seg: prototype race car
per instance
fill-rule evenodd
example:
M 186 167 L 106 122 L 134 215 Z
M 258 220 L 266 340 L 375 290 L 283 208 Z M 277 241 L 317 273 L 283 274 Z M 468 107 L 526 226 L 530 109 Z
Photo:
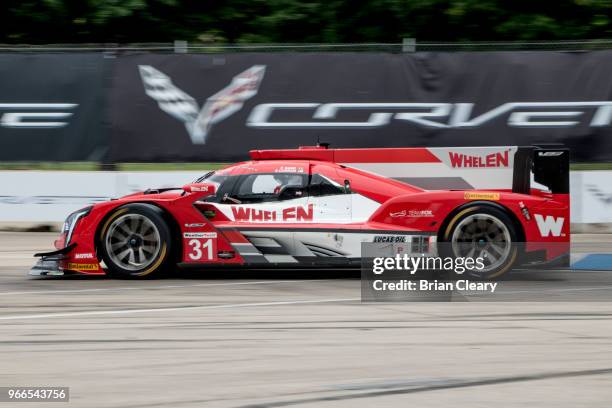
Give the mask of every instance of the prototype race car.
M 250 152 L 252 160 L 207 173 L 192 183 L 179 188 L 151 189 L 88 207 L 69 215 L 53 252 L 36 254 L 42 258 L 30 273 L 35 275 L 98 274 L 125 277 L 144 277 L 179 267 L 218 268 L 222 266 L 239 267 L 333 267 L 360 266 L 361 244 L 365 242 L 399 242 L 411 244 L 415 252 L 432 252 L 440 242 L 448 243 L 455 256 L 485 256 L 485 277 L 498 277 L 518 262 L 547 262 L 568 260 L 569 251 L 569 151 L 561 148 L 523 147 L 329 149 L 326 144 L 287 150 L 255 150 Z

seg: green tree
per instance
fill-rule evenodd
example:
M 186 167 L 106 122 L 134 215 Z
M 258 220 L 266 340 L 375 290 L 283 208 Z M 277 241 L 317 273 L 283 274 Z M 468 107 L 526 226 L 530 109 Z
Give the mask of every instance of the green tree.
M 168 42 L 178 39 L 207 42 L 254 43 L 283 42 L 400 42 L 403 37 L 414 37 L 421 41 L 545 40 L 608 38 L 612 35 L 612 22 L 610 16 L 612 0 L 542 0 L 538 1 L 512 0 L 230 0 L 223 1 L 205 0 L 4 0 L 4 11 L 0 16 L 0 41 L 6 43 L 88 43 Z

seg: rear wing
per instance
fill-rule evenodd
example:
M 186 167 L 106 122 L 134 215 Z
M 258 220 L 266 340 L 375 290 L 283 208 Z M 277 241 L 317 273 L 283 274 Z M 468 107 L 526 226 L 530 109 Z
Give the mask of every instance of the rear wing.
M 256 150 L 249 152 L 254 160 L 290 160 L 295 159 L 329 161 L 395 179 L 428 190 L 450 189 L 455 190 L 485 189 L 510 190 L 519 193 L 529 194 L 531 188 L 540 188 L 551 192 L 564 194 L 569 192 L 569 150 L 564 148 L 542 146 L 470 147 L 338 149 L 330 149 L 326 145 L 283 150 Z
M 529 194 L 531 188 L 544 188 L 552 193 L 559 194 L 569 194 L 570 183 L 569 180 L 569 149 L 561 147 L 533 146 L 535 147 L 520 147 L 515 156 L 513 183 L 512 192 Z

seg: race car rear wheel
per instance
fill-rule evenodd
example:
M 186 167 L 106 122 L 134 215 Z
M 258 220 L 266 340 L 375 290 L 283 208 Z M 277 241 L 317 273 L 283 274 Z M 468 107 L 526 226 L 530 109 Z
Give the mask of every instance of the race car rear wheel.
M 105 222 L 100 231 L 99 240 L 99 251 L 108 269 L 109 274 L 119 277 L 143 277 L 152 275 L 160 272 L 170 258 L 171 248 L 171 232 L 163 217 L 162 210 L 154 206 L 146 204 L 130 204 L 116 210 Z
M 450 246 L 444 250 L 450 252 L 453 257 L 471 258 L 475 259 L 480 258 L 485 267 L 464 272 L 471 276 L 483 279 L 491 279 L 498 278 L 510 270 L 512 266 L 517 260 L 519 252 L 517 231 L 512 220 L 504 210 L 488 205 L 475 205 L 461 210 L 453 216 L 446 227 L 443 239 Z

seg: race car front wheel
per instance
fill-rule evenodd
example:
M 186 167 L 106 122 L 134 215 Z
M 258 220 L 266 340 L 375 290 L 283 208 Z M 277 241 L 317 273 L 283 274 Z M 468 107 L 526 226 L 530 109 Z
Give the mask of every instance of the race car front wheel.
M 130 204 L 116 210 L 105 222 L 100 231 L 99 240 L 99 252 L 106 265 L 110 275 L 120 277 L 144 277 L 159 273 L 169 260 L 171 251 L 171 232 L 163 217 L 162 210 L 154 206 L 146 204 Z
M 479 259 L 482 266 L 465 272 L 471 276 L 483 279 L 492 279 L 497 278 L 509 271 L 518 258 L 519 250 L 518 235 L 514 224 L 504 210 L 488 205 L 476 205 L 463 209 L 453 216 L 445 229 L 443 239 L 449 247 L 444 250 L 451 253 L 453 257 Z

